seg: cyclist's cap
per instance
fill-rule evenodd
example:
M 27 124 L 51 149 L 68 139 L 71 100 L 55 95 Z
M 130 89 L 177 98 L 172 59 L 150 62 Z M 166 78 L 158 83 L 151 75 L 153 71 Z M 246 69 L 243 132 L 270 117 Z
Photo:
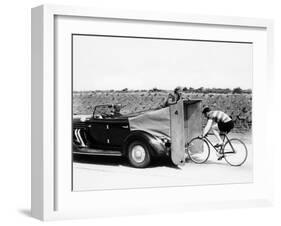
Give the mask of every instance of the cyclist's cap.
M 212 110 L 208 107 L 205 107 L 202 112 L 204 114 L 210 112 Z

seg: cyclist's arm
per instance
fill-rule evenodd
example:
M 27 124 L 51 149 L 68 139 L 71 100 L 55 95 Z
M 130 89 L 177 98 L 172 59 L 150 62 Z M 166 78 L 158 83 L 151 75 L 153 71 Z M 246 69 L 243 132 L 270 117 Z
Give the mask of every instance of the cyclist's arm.
M 211 128 L 213 123 L 213 120 L 211 119 L 210 118 L 207 122 L 207 123 L 203 131 L 202 137 L 203 135 L 203 137 L 207 135 Z

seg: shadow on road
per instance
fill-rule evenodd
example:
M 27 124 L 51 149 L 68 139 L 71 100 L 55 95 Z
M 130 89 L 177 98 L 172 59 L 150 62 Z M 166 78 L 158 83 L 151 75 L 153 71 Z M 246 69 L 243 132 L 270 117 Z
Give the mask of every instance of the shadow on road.
M 191 161 L 192 160 L 187 160 L 186 164 L 194 164 L 199 166 L 202 165 L 200 166 L 209 165 L 224 165 L 228 166 L 228 165 L 224 160 L 218 161 L 208 160 L 204 163 L 200 164 L 197 164 Z
M 203 164 L 210 165 L 222 165 L 229 166 L 224 160 L 218 161 L 209 161 L 211 160 L 207 161 L 207 162 Z
M 31 210 L 29 209 L 19 209 L 18 212 L 26 216 L 31 217 L 32 217 L 31 214 Z
M 73 156 L 73 161 L 79 163 L 92 164 L 99 165 L 118 166 L 122 165 L 123 166 L 128 167 L 132 167 L 129 163 L 127 159 L 125 157 L 111 156 L 99 156 L 85 155 L 81 155 L 77 154 Z M 149 166 L 147 168 L 163 167 L 164 166 L 173 168 L 177 169 L 181 169 L 179 167 L 174 165 L 170 160 L 165 158 L 160 158 L 162 159 L 153 159 L 153 160 Z
M 117 166 L 120 165 L 129 165 L 126 163 L 126 159 L 122 158 L 124 157 L 109 156 L 111 157 L 105 156 L 101 156 L 83 155 L 76 154 L 73 156 L 73 160 L 74 162 L 90 164 L 105 165 Z

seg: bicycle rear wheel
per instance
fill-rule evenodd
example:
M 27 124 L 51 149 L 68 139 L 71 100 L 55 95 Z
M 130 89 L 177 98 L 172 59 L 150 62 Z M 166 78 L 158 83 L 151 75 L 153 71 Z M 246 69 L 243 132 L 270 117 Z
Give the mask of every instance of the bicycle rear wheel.
M 246 161 L 248 154 L 247 148 L 245 144 L 241 140 L 236 138 L 233 138 L 228 141 L 225 143 L 223 154 L 224 152 L 224 158 L 227 163 L 232 166 L 240 166 Z
M 210 149 L 209 145 L 204 139 L 197 137 L 198 138 L 193 138 L 187 145 L 187 152 L 189 159 L 195 163 L 200 164 L 201 164 L 207 161 L 209 157 L 210 153 Z

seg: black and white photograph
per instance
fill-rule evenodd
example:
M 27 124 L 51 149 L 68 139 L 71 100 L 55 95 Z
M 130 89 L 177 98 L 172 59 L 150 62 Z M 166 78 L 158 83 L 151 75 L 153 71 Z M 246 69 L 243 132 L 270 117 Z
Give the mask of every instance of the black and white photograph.
M 72 185 L 72 191 L 81 191 L 144 188 L 158 188 L 165 187 L 253 183 L 253 160 L 254 150 L 252 144 L 252 98 L 253 76 L 253 42 L 243 42 L 166 38 L 85 34 L 72 34 Z

